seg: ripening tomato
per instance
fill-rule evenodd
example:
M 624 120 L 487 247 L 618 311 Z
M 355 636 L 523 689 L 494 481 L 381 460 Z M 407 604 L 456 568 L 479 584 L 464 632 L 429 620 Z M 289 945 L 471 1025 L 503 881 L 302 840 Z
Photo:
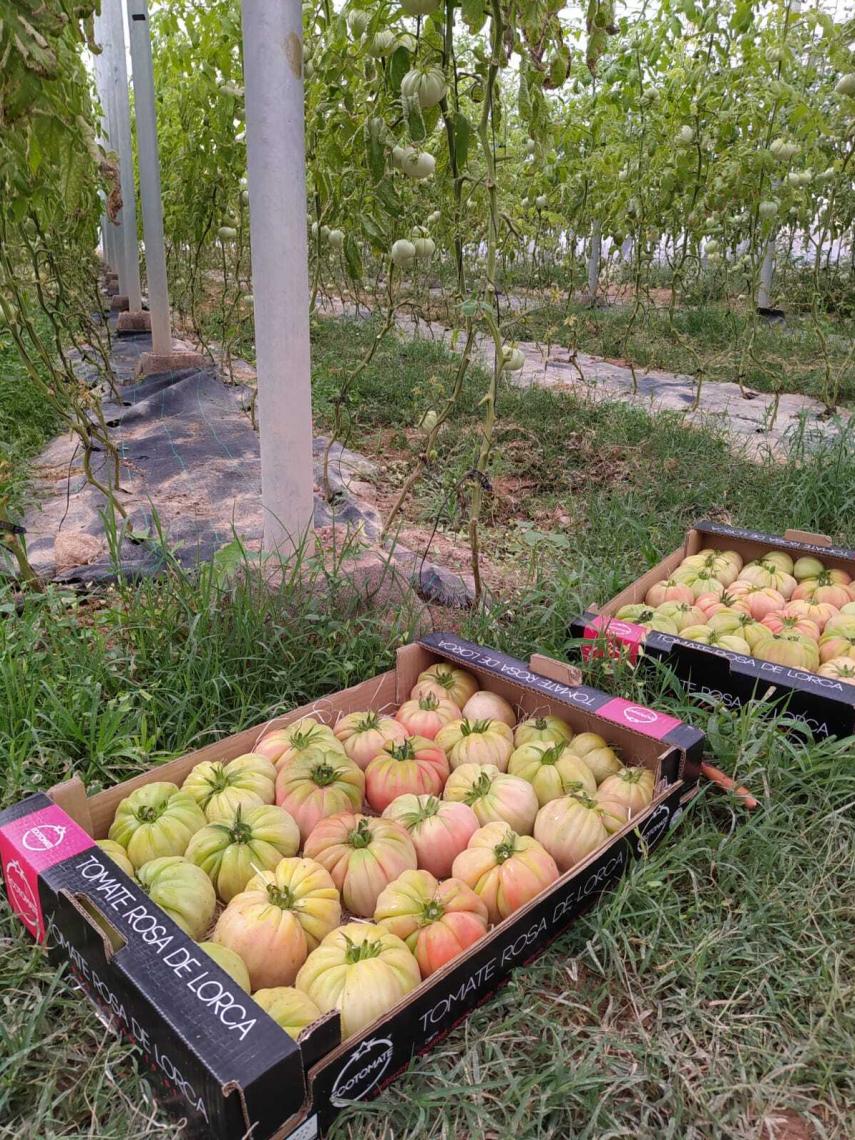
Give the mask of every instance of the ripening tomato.
M 565 872 L 583 860 L 606 843 L 612 830 L 613 811 L 608 804 L 604 806 L 583 793 L 573 793 L 550 802 L 540 809 L 534 827 L 535 837 L 552 856 L 561 872 Z
M 691 625 L 702 624 L 707 620 L 707 615 L 698 604 L 692 605 L 680 602 L 666 602 L 656 608 L 656 615 L 664 618 L 674 625 L 678 633 L 684 628 Z
M 607 743 L 603 737 L 596 733 L 586 732 L 577 735 L 570 744 L 570 751 L 582 758 L 592 773 L 597 783 L 601 784 L 606 778 L 620 770 L 623 766 L 615 751 Z
M 272 762 L 278 772 L 294 759 L 307 751 L 320 748 L 344 753 L 344 747 L 328 726 L 319 723 L 314 717 L 304 717 L 283 729 L 275 730 L 265 735 L 254 747 L 253 752 L 264 756 Z
M 292 984 L 306 957 L 341 920 L 341 906 L 338 891 L 329 872 L 309 858 L 287 858 L 279 861 L 273 870 L 253 876 L 244 890 L 233 898 L 219 917 L 212 937 L 213 941 L 229 948 L 241 957 L 249 973 L 252 990 Z
M 704 567 L 696 568 L 683 566 L 674 571 L 672 577 L 690 589 L 694 599 L 708 593 L 714 592 L 723 593 L 725 586 L 710 569 Z
M 386 744 L 404 741 L 409 732 L 397 719 L 374 712 L 367 711 L 348 714 L 339 719 L 335 727 L 335 736 L 343 746 L 345 754 L 364 771 L 368 764 L 383 748 Z
M 480 826 L 477 816 L 467 804 L 438 798 L 430 795 L 404 795 L 396 798 L 383 810 L 383 817 L 396 821 L 407 830 L 415 847 L 419 867 L 428 870 L 440 880 L 449 876 L 454 858 L 465 848 L 471 836 Z
M 344 812 L 321 820 L 310 835 L 304 847 L 305 856 L 317 861 L 328 870 L 340 892 L 344 905 L 352 914 L 367 917 L 372 916 L 380 891 L 404 871 L 417 868 L 416 850 L 408 831 L 393 819 L 368 817 L 357 813 Z
M 827 603 L 817 603 L 801 599 L 793 599 L 787 603 L 781 613 L 784 617 L 793 617 L 804 618 L 815 623 L 822 633 L 829 619 L 839 612 L 837 608 Z
M 735 594 L 734 608 L 743 608 L 757 621 L 761 621 L 767 614 L 782 610 L 786 602 L 784 595 L 774 587 L 767 587 L 739 581 L 731 586 L 731 593 Z
M 481 898 L 465 883 L 452 877 L 440 882 L 427 870 L 408 870 L 385 888 L 379 897 L 374 915 L 374 921 L 402 939 L 417 959 L 422 978 L 426 978 L 469 947 L 487 932 L 488 908 Z
M 536 794 L 540 806 L 573 790 L 582 790 L 592 794 L 596 791 L 596 781 L 591 770 L 582 758 L 570 751 L 565 741 L 556 744 L 540 743 L 526 744 L 515 750 L 510 757 L 508 768 L 509 774 L 518 776 L 531 784 Z
M 849 684 L 855 685 L 855 659 L 846 655 L 830 659 L 822 663 L 817 672 L 823 676 L 833 678 Z
M 608 777 L 598 789 L 603 797 L 616 800 L 626 805 L 628 818 L 636 816 L 651 803 L 654 789 L 654 774 L 649 770 L 640 766 L 622 768 L 618 773 Z
M 446 751 L 451 769 L 467 764 L 493 765 L 505 772 L 513 746 L 513 732 L 510 727 L 501 721 L 489 720 L 472 721 L 461 719 L 450 723 L 441 729 L 435 738 L 435 743 Z
M 518 720 L 513 707 L 506 700 L 497 694 L 486 690 L 479 690 L 470 697 L 462 707 L 462 717 L 470 721 L 485 721 L 502 722 L 512 729 Z
M 496 766 L 488 765 L 465 764 L 451 772 L 442 797 L 448 800 L 465 803 L 472 808 L 482 826 L 490 822 L 499 821 L 506 823 L 515 831 L 521 834 L 530 834 L 539 805 L 535 791 L 529 783 L 521 778 L 503 773 Z
M 250 978 L 245 964 L 239 954 L 225 946 L 211 941 L 198 942 L 198 947 L 217 963 L 236 983 L 240 988 L 249 994 L 251 987 Z
M 479 688 L 477 680 L 470 673 L 445 663 L 438 663 L 419 674 L 417 682 L 409 696 L 416 699 L 431 691 L 438 697 L 449 700 L 462 709 L 466 702 Z
M 833 570 L 825 570 L 815 578 L 808 578 L 801 581 L 792 594 L 793 600 L 804 600 L 814 603 L 827 603 L 839 609 L 851 600 L 848 585 L 850 580 L 849 575 L 843 571 Z
M 463 717 L 460 708 L 449 700 L 439 698 L 433 693 L 428 693 L 424 696 L 406 701 L 398 710 L 395 716 L 407 733 L 433 741 L 439 731 L 448 724 Z M 379 749 L 373 755 L 378 755 Z
M 276 800 L 297 822 L 304 841 L 320 819 L 346 810 L 358 810 L 361 806 L 367 777 L 357 764 L 343 753 L 319 749 L 307 751 L 280 770 L 276 782 Z
M 816 642 L 798 633 L 788 633 L 774 634 L 770 632 L 769 637 L 759 642 L 754 651 L 754 655 L 760 659 L 792 668 L 815 671 L 819 664 L 819 651 Z
M 522 721 L 517 725 L 514 731 L 513 743 L 515 748 L 530 743 L 556 743 L 560 741 L 569 742 L 573 737 L 573 731 L 568 723 L 556 716 L 547 715 L 532 717 Z
M 207 820 L 211 822 L 232 817 L 238 806 L 249 807 L 273 803 L 276 772 L 272 763 L 263 756 L 249 753 L 227 762 L 207 761 L 197 764 L 187 776 L 181 789 L 193 797 L 205 813 Z
M 762 620 L 762 625 L 774 633 L 795 632 L 810 638 L 814 641 L 818 641 L 820 634 L 819 626 L 809 619 L 795 615 L 788 615 L 784 611 L 768 614 Z
M 441 793 L 449 773 L 448 760 L 444 751 L 436 742 L 415 735 L 398 744 L 387 745 L 369 764 L 365 772 L 365 791 L 368 802 L 376 811 L 382 811 L 397 797 L 405 794 L 422 795 L 437 795 Z
M 368 923 L 350 923 L 332 931 L 309 957 L 297 976 L 296 986 L 309 996 L 323 1013 L 336 1008 L 340 1015 L 343 1039 L 352 1036 L 385 1014 L 421 982 L 420 971 L 415 958 L 402 940 L 379 925 Z
M 817 558 L 810 556 L 803 556 L 796 560 L 791 571 L 795 578 L 800 582 L 806 579 L 818 577 L 825 569 L 824 564 Z
M 101 850 L 125 873 L 131 878 L 135 878 L 135 868 L 128 858 L 127 853 L 123 847 L 115 841 L 108 839 L 102 839 L 96 841 Z
M 485 825 L 474 834 L 466 850 L 455 859 L 452 871 L 453 877 L 466 883 L 484 901 L 491 922 L 497 923 L 523 906 L 543 891 L 560 876 L 555 861 L 539 842 L 527 835 L 520 835 L 506 824 L 497 821 Z
M 653 584 L 648 590 L 644 599 L 646 604 L 655 608 L 666 602 L 681 602 L 691 606 L 694 602 L 695 596 L 690 587 L 673 578 L 661 580 Z

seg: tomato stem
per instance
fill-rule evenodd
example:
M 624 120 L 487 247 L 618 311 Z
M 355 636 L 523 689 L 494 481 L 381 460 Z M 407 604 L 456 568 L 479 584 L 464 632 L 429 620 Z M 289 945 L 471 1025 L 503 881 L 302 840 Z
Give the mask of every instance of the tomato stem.
M 397 761 L 407 761 L 415 758 L 415 752 L 410 738 L 399 743 L 391 742 L 385 746 L 384 751 L 393 759 Z
M 419 700 L 419 708 L 425 711 L 433 711 L 438 708 L 439 702 L 435 695 L 430 692 L 427 696 L 423 697 Z
M 515 853 L 516 847 L 517 835 L 510 829 L 503 840 L 493 848 L 497 863 L 502 864 L 510 858 Z
M 357 723 L 356 727 L 357 731 L 361 732 L 373 730 L 377 729 L 379 725 L 379 715 L 375 712 L 369 712 Z
M 311 770 L 311 777 L 313 782 L 320 787 L 326 787 L 332 784 L 336 779 L 338 774 L 338 770 L 330 764 L 324 761 L 313 766 Z
M 269 900 L 271 904 L 276 906 L 283 910 L 295 910 L 296 896 L 289 886 L 278 887 L 275 883 L 269 883 L 266 889 Z
M 154 806 L 143 806 L 137 809 L 135 814 L 140 823 L 152 823 L 157 821 L 166 809 L 166 801 Z
M 359 962 L 380 956 L 383 948 L 381 941 L 365 941 L 358 944 L 354 943 L 351 939 L 345 936 L 345 940 L 347 944 L 347 949 L 345 955 L 345 959 L 348 964 L 354 964 Z
M 356 828 L 349 833 L 348 840 L 349 844 L 354 848 L 361 849 L 370 845 L 373 837 L 371 831 L 369 822 L 367 818 L 361 817 Z

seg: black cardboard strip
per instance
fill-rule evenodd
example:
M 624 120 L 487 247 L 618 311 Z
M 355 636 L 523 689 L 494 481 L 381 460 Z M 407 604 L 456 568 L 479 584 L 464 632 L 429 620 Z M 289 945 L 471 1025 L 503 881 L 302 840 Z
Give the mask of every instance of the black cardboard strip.
M 746 529 L 734 528 L 705 519 L 693 524 L 693 529 L 706 534 L 713 534 L 723 537 L 732 537 L 765 544 L 771 547 L 834 557 L 855 561 L 855 550 L 831 545 L 827 546 L 795 540 Z

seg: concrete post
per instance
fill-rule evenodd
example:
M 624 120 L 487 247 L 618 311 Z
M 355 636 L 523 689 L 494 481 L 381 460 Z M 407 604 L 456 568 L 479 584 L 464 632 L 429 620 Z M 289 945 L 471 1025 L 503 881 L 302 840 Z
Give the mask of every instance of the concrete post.
M 302 10 L 300 0 L 242 0 L 246 123 L 251 242 L 265 550 L 286 555 L 304 543 L 312 550 L 313 484 L 309 308 L 302 59 Z
M 140 188 L 152 345 L 153 354 L 165 354 L 171 351 L 172 341 L 163 229 L 163 220 L 151 45 L 147 5 L 146 0 L 127 0 L 130 45 L 132 62 Z
M 596 297 L 598 289 L 600 263 L 601 257 L 602 237 L 601 224 L 599 220 L 595 219 L 592 225 L 591 239 L 587 270 L 589 299 L 593 302 Z
M 773 235 L 766 242 L 763 259 L 761 266 L 756 302 L 758 308 L 771 308 L 772 286 L 774 269 L 775 247 L 775 240 Z

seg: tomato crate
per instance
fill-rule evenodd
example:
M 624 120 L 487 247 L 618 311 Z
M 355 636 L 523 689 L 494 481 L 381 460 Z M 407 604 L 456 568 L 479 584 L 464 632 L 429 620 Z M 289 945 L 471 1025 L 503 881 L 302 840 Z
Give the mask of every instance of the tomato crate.
M 694 696 L 735 708 L 758 699 L 804 723 L 815 737 L 846 737 L 855 733 L 855 641 L 852 646 L 852 681 L 794 665 L 768 660 L 720 645 L 708 645 L 615 616 L 627 607 L 643 603 L 654 584 L 669 580 L 687 557 L 697 556 L 701 550 L 734 551 L 746 564 L 772 551 L 793 559 L 817 559 L 830 571 L 840 571 L 855 584 L 855 551 L 834 546 L 828 536 L 790 529 L 783 537 L 730 527 L 705 520 L 696 522 L 686 535 L 684 543 L 604 605 L 592 605 L 571 623 L 570 634 L 580 640 L 582 657 L 587 660 L 591 655 L 624 655 L 633 663 L 651 659 L 666 663 Z M 848 591 L 852 598 L 852 626 L 855 633 L 855 586 Z
M 0 863 L 10 905 L 33 936 L 47 945 L 53 961 L 68 964 L 70 981 L 93 1003 L 105 1023 L 136 1046 L 139 1061 L 162 1108 L 187 1122 L 185 1134 L 234 1140 L 242 1136 L 309 1139 L 324 1135 L 338 1113 L 349 1103 L 373 1097 L 507 980 L 513 968 L 523 968 L 640 858 L 644 858 L 672 829 L 697 789 L 704 735 L 676 718 L 579 684 L 578 669 L 537 654 L 528 664 L 450 634 L 435 633 L 398 650 L 394 669 L 90 795 L 77 777 L 0 812 Z M 426 668 L 441 662 L 465 669 L 482 687 L 512 703 L 518 716 L 559 716 L 575 733 L 596 732 L 630 765 L 652 773 L 652 800 L 607 840 L 429 976 L 371 1023 L 343 1040 L 338 1009 L 322 1015 L 293 1039 L 95 843 L 105 838 L 119 803 L 136 789 L 161 780 L 180 785 L 196 765 L 207 760 L 230 760 L 249 752 L 264 734 L 312 714 L 327 725 L 355 710 L 385 711 L 402 704 Z

